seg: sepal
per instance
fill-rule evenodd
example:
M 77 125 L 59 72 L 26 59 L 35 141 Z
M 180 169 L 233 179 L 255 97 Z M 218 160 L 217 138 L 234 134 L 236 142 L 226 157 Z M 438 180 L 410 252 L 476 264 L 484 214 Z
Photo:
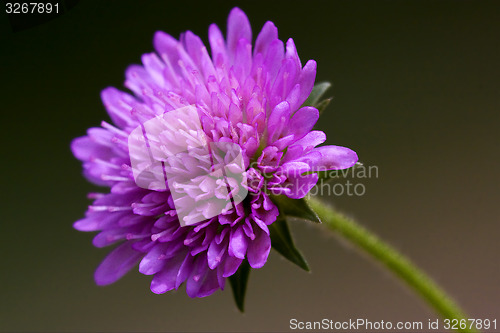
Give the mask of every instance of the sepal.
M 280 218 L 269 226 L 272 247 L 284 257 L 301 268 L 307 271 L 311 271 L 305 259 L 301 253 L 296 247 L 290 232 L 286 219 Z
M 329 104 L 333 98 L 322 98 L 325 93 L 332 85 L 328 82 L 322 82 L 315 85 L 312 90 L 309 96 L 304 103 L 303 106 L 313 106 L 319 111 L 320 115 L 326 108 Z
M 233 275 L 229 277 L 229 281 L 233 292 L 233 296 L 236 304 L 240 312 L 244 313 L 244 304 L 249 275 L 251 268 L 247 260 L 244 260 L 238 269 Z
M 281 216 L 288 216 L 303 219 L 317 223 L 322 223 L 318 216 L 309 206 L 304 199 L 292 199 L 287 197 L 283 195 L 277 196 L 272 196 L 272 200 L 278 207 Z
M 331 170 L 321 171 L 317 172 L 318 176 L 318 183 L 322 182 L 326 182 L 330 181 L 334 179 L 340 179 L 344 178 L 348 175 L 353 173 L 356 170 L 365 166 L 360 162 L 357 162 L 350 168 L 339 170 Z

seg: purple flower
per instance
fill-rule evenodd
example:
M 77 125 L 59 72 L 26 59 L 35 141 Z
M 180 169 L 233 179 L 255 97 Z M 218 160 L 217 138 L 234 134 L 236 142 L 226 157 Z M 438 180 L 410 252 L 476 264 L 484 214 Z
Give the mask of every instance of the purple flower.
M 318 146 L 326 140 L 324 132 L 311 130 L 319 118 L 318 110 L 310 106 L 301 107 L 312 91 L 316 73 L 316 61 L 310 60 L 303 67 L 291 38 L 284 46 L 273 23 L 267 21 L 252 46 L 252 32 L 246 15 L 237 7 L 229 14 L 226 40 L 215 23 L 209 27 L 210 54 L 198 36 L 189 31 L 182 34 L 178 40 L 163 32 L 157 32 L 154 37 L 155 52 L 142 55 L 142 65 L 132 65 L 127 69 L 125 85 L 134 95 L 111 88 L 104 89 L 101 97 L 113 124 L 102 122 L 102 127 L 89 129 L 86 135 L 72 141 L 72 153 L 83 162 L 84 176 L 93 183 L 111 188 L 109 193 L 93 193 L 88 196 L 94 200 L 85 217 L 74 224 L 75 229 L 82 231 L 99 231 L 92 242 L 97 248 L 118 244 L 95 271 L 96 284 L 105 285 L 115 282 L 138 263 L 140 273 L 152 275 L 151 290 L 155 293 L 164 293 L 185 283 L 189 297 L 204 297 L 225 286 L 225 280 L 236 272 L 245 259 L 252 268 L 260 268 L 266 263 L 271 246 L 270 227 L 281 212 L 271 198 L 279 195 L 294 199 L 302 199 L 319 180 L 316 171 L 349 168 L 357 162 L 357 155 L 349 149 L 337 146 Z M 173 123 L 164 118 L 169 112 L 193 106 L 199 120 L 204 139 L 202 143 L 193 144 L 200 136 L 187 128 L 173 132 L 165 130 Z M 192 152 L 204 146 L 224 148 L 219 160 L 206 160 L 207 154 Z M 213 165 L 226 166 L 229 173 L 224 175 L 225 184 L 206 176 Z M 134 159 L 156 161 L 140 179 L 135 173 Z M 133 132 L 138 129 L 149 133 L 147 149 L 140 150 L 141 142 L 133 144 Z M 235 145 L 242 159 L 237 164 L 226 160 L 232 148 L 223 144 Z M 182 140 L 190 150 L 175 155 L 173 149 Z M 145 124 L 153 119 L 159 119 L 154 133 L 148 132 Z M 191 117 L 173 120 L 184 127 Z M 169 182 L 163 178 L 155 176 L 166 174 Z

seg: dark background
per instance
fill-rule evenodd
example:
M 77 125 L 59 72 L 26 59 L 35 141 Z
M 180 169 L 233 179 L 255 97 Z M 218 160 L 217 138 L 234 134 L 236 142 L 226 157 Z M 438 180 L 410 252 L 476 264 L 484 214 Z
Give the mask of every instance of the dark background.
M 208 24 L 215 22 L 225 31 L 226 17 L 235 2 L 140 1 L 80 1 L 68 13 L 40 25 L 14 33 L 4 12 L 0 13 L 1 123 L 1 175 L 0 244 L 1 262 L 0 285 L 0 330 L 9 331 L 288 331 L 290 318 L 306 320 L 367 318 L 373 320 L 425 320 L 437 316 L 392 276 L 320 228 L 300 223 L 291 225 L 297 242 L 309 261 L 313 273 L 306 273 L 272 253 L 266 267 L 252 272 L 247 296 L 246 313 L 241 315 L 234 306 L 230 288 L 205 299 L 189 299 L 184 290 L 156 296 L 149 291 L 150 279 L 135 270 L 113 285 L 102 288 L 94 285 L 92 273 L 109 249 L 94 249 L 91 244 L 92 235 L 73 231 L 71 223 L 82 217 L 88 203 L 86 192 L 96 189 L 81 177 L 81 164 L 70 154 L 69 141 L 107 118 L 98 93 L 108 85 L 122 88 L 126 66 L 140 61 L 140 54 L 152 51 L 152 34 L 159 29 L 176 36 L 189 29 L 207 41 Z M 315 59 L 318 63 L 318 81 L 331 80 L 334 99 L 317 126 L 328 133 L 328 144 L 344 145 L 355 149 L 365 164 L 379 166 L 379 179 L 365 180 L 366 195 L 326 198 L 406 254 L 441 284 L 473 318 L 500 319 L 499 204 L 499 154 L 500 2 L 468 1 L 377 2 L 247 1 L 237 3 L 250 18 L 255 36 L 267 19 L 274 21 L 283 40 L 293 36 L 302 60 Z

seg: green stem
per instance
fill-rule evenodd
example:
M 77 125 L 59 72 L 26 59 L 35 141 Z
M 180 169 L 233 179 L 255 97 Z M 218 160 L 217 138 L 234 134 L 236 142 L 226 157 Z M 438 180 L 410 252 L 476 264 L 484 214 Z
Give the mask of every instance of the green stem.
M 310 197 L 307 201 L 311 208 L 317 213 L 319 217 L 328 228 L 338 233 L 343 237 L 367 253 L 401 279 L 430 305 L 439 314 L 446 319 L 468 319 L 460 308 L 433 280 L 417 267 L 407 258 L 398 252 L 392 247 L 381 240 L 376 236 L 354 221 L 340 214 L 317 199 Z M 462 332 L 478 332 L 469 328 L 469 322 L 467 322 L 467 328 L 458 330 Z

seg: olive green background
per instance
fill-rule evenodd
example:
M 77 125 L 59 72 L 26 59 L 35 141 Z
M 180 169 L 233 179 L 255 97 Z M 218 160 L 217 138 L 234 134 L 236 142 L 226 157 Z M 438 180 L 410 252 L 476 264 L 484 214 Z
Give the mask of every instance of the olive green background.
M 393 321 L 435 319 L 436 315 L 391 275 L 324 229 L 300 222 L 292 223 L 294 237 L 313 268 L 311 273 L 304 272 L 272 253 L 266 266 L 251 273 L 245 314 L 238 313 L 229 288 L 205 299 L 190 299 L 183 290 L 158 296 L 149 291 L 150 278 L 134 271 L 112 286 L 96 287 L 92 273 L 109 249 L 93 249 L 90 235 L 72 230 L 72 222 L 82 217 L 89 202 L 85 193 L 96 189 L 81 177 L 81 164 L 70 155 L 70 140 L 107 117 L 98 95 L 107 85 L 122 87 L 126 65 L 139 62 L 141 54 L 152 50 L 151 38 L 156 30 L 163 30 L 177 36 L 188 28 L 207 41 L 208 24 L 215 22 L 224 30 L 227 16 L 235 2 L 140 1 L 81 1 L 67 13 L 47 23 L 14 33 L 4 13 L 0 14 L 1 121 L 0 298 L 0 331 L 289 331 L 289 320 L 362 319 Z M 237 3 L 249 16 L 255 36 L 267 19 L 275 23 L 283 40 L 293 36 L 302 60 L 315 59 L 318 63 L 318 81 L 331 80 L 333 101 L 316 126 L 328 134 L 328 143 L 352 147 L 366 165 L 378 165 L 379 178 L 355 181 L 366 185 L 366 195 L 325 198 L 405 253 L 430 274 L 465 308 L 472 318 L 496 318 L 500 327 L 500 269 L 498 236 L 500 229 L 499 157 L 500 2 L 468 1 L 372 1 L 368 2 L 248 1 Z

